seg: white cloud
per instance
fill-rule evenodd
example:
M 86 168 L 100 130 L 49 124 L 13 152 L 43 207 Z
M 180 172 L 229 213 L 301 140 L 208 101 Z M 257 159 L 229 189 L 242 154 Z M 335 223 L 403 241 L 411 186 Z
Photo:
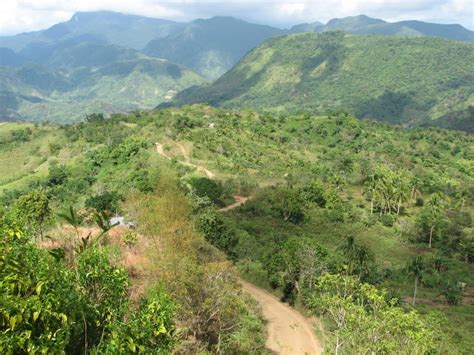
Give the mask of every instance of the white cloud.
M 88 11 L 107 10 L 185 21 L 197 18 L 204 18 L 216 15 L 228 15 L 260 23 L 265 23 L 282 26 L 289 26 L 297 23 L 319 21 L 325 22 L 332 18 L 363 14 L 392 21 L 407 19 L 414 19 L 444 23 L 460 23 L 470 29 L 474 29 L 474 4 L 472 0 L 313 0 L 286 0 L 282 1 L 274 0 L 242 0 L 238 1 L 230 0 L 209 0 L 205 1 L 191 0 L 65 0 L 1 0 L 0 5 L 0 34 L 8 34 L 36 30 L 48 27 L 58 22 L 68 20 L 76 11 Z

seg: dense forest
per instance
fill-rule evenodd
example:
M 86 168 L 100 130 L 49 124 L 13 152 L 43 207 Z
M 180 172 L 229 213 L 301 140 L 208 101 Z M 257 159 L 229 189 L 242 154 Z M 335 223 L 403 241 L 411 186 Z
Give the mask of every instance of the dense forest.
M 326 351 L 342 353 L 467 353 L 473 348 L 474 242 L 472 219 L 474 195 L 474 138 L 470 134 L 437 128 L 411 129 L 358 119 L 345 113 L 336 112 L 319 115 L 220 109 L 199 105 L 119 114 L 106 118 L 100 114 L 89 115 L 84 122 L 72 125 L 0 123 L 0 292 L 0 351 L 7 353 L 43 352 L 98 353 L 139 352 L 265 353 L 265 325 L 254 302 L 239 287 L 239 276 L 269 290 L 304 313 L 322 319 L 322 326 L 315 329 Z M 225 210 L 238 196 L 247 202 L 234 209 Z M 118 216 L 124 216 L 125 225 L 114 225 Z
M 437 126 L 473 132 L 473 96 L 474 48 L 472 44 L 432 38 L 422 38 L 375 36 L 353 36 L 337 30 L 321 34 L 309 33 L 296 34 L 269 39 L 246 55 L 236 66 L 209 85 L 192 87 L 179 93 L 171 103 L 163 103 L 161 107 L 204 102 L 216 106 L 237 108 L 250 107 L 256 110 L 269 110 L 298 113 L 307 111 L 325 114 L 329 110 L 347 111 L 359 118 L 377 120 L 409 127 L 424 126 Z

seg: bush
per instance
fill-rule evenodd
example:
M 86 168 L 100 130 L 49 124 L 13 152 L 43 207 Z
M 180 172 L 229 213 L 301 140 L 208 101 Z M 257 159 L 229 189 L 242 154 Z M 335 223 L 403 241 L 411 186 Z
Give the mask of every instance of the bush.
M 54 187 L 63 184 L 66 180 L 68 178 L 69 174 L 65 165 L 51 165 L 49 168 L 49 172 L 47 180 L 47 185 L 51 187 Z
M 200 178 L 195 178 L 190 181 L 190 183 L 195 194 L 200 197 L 207 197 L 215 203 L 218 203 L 221 196 L 223 192 L 223 188 L 220 182 L 215 181 L 205 177 L 198 177 Z
M 238 241 L 235 232 L 228 227 L 224 222 L 220 214 L 211 208 L 207 208 L 198 215 L 198 227 L 203 234 L 206 240 L 213 245 L 226 253 L 229 257 L 234 258 L 235 256 L 235 247 Z
M 116 212 L 118 209 L 118 205 L 120 200 L 120 196 L 115 192 L 104 192 L 104 193 L 97 195 L 89 197 L 85 202 L 85 208 L 93 208 L 99 212 L 105 211 L 112 212 Z
M 302 198 L 300 194 L 297 190 L 290 188 L 278 188 L 274 193 L 272 197 L 274 202 L 272 207 L 284 220 L 297 224 L 303 221 L 305 217 L 304 209 L 305 203 Z
M 417 197 L 416 200 L 415 204 L 417 207 L 421 207 L 424 206 L 424 199 L 421 197 Z
M 380 217 L 380 219 L 381 223 L 385 226 L 387 227 L 391 227 L 394 225 L 395 221 L 395 217 L 393 215 L 387 214 L 385 214 Z
M 38 249 L 31 244 L 26 236 L 21 230 L 0 221 L 0 295 L 0 352 L 5 354 L 12 353 L 63 353 L 69 343 L 78 341 L 80 334 L 75 324 L 81 324 L 80 315 L 83 310 L 83 303 L 74 282 L 74 275 L 62 263 L 58 262 L 45 251 Z
M 175 329 L 173 321 L 175 306 L 172 300 L 164 292 L 157 292 L 147 299 L 142 301 L 138 309 L 134 311 L 126 322 L 118 322 L 113 325 L 110 336 L 98 350 L 99 353 L 110 354 L 131 353 L 167 354 L 171 352 L 174 344 L 174 331 Z
M 459 282 L 455 281 L 449 280 L 444 279 L 441 285 L 441 290 L 440 288 L 441 293 L 445 298 L 448 304 L 451 305 L 457 305 L 461 302 L 463 293 L 463 289 Z
M 318 181 L 314 181 L 313 183 L 302 188 L 301 193 L 302 198 L 307 202 L 316 204 L 321 207 L 325 207 L 326 203 L 326 190 L 322 184 Z

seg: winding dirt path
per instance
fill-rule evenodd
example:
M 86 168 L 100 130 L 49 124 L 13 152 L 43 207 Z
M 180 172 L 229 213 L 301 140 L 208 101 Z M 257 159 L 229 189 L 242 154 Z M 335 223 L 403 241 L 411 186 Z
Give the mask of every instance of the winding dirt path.
M 207 177 L 211 178 L 215 177 L 215 173 L 207 169 L 203 166 L 195 164 L 189 162 L 189 157 L 183 145 L 177 142 L 175 142 L 176 144 L 179 148 L 185 160 L 183 161 L 179 161 L 181 164 L 195 168 L 198 171 L 204 173 Z M 173 159 L 165 153 L 163 146 L 161 143 L 156 142 L 155 145 L 157 153 L 169 160 Z
M 314 333 L 313 327 L 310 321 L 294 309 L 278 300 L 277 298 L 266 291 L 259 288 L 247 282 L 240 280 L 244 290 L 259 302 L 263 316 L 267 321 L 267 339 L 266 344 L 267 348 L 281 355 L 317 355 L 322 354 L 322 348 Z
M 224 212 L 235 209 L 235 208 L 239 207 L 247 202 L 250 198 L 251 197 L 238 196 L 237 194 L 235 197 L 234 195 L 235 202 L 220 209 L 219 208 L 219 212 Z
M 310 321 L 293 308 L 286 304 L 281 302 L 273 295 L 247 282 L 240 280 L 244 291 L 253 297 L 259 304 L 261 308 L 263 317 L 267 320 L 267 338 L 266 345 L 269 350 L 281 355 L 317 355 L 322 354 L 322 348 L 314 332 L 314 328 Z M 180 162 L 181 164 L 194 167 L 211 178 L 215 176 L 215 174 L 202 166 L 191 163 L 185 148 L 182 144 L 176 142 L 185 160 Z M 246 203 L 252 197 L 234 196 L 236 202 L 218 210 L 221 212 L 232 210 Z M 155 143 L 157 153 L 168 159 L 172 158 L 165 153 L 162 143 Z

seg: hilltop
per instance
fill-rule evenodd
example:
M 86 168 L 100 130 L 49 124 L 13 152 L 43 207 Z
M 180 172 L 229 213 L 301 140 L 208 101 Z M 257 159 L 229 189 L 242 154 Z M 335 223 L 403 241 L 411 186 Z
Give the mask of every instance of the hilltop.
M 246 55 L 234 68 L 210 85 L 186 90 L 177 95 L 172 104 L 179 105 L 187 103 L 204 102 L 214 105 L 228 107 L 248 107 L 259 109 L 323 112 L 330 110 L 347 110 L 360 118 L 368 118 L 408 126 L 439 125 L 472 131 L 472 107 L 474 103 L 474 89 L 472 77 L 474 70 L 474 46 L 469 44 L 432 38 L 407 38 L 380 36 L 357 36 L 345 35 L 341 32 L 328 32 L 323 34 L 304 33 L 270 39 Z

